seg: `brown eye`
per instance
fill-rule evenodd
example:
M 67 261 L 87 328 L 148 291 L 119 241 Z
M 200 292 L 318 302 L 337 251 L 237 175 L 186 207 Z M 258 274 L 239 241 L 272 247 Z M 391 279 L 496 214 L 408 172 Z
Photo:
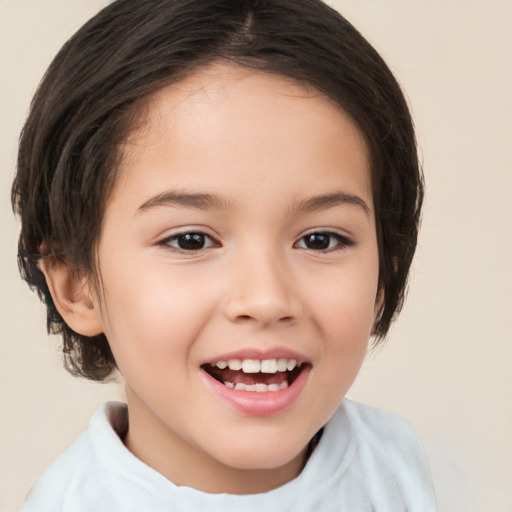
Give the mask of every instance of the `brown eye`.
M 304 236 L 297 242 L 296 247 L 303 248 L 315 251 L 327 251 L 333 249 L 340 249 L 352 246 L 354 242 L 341 234 L 333 232 L 313 232 Z
M 182 252 L 194 252 L 214 246 L 216 244 L 209 235 L 201 232 L 188 232 L 184 233 L 180 233 L 167 238 L 160 243 L 163 245 L 168 246 Z
M 316 250 L 325 250 L 329 248 L 331 241 L 332 236 L 328 234 L 318 233 L 314 233 L 304 237 L 304 242 L 305 246 L 309 249 Z

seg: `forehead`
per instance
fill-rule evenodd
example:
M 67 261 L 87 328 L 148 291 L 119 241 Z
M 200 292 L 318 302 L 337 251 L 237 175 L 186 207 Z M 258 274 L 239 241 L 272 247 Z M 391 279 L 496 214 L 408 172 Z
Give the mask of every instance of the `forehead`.
M 252 186 L 259 188 L 270 176 L 274 181 L 280 176 L 293 188 L 295 179 L 285 170 L 296 169 L 298 174 L 306 169 L 313 178 L 320 169 L 333 169 L 338 187 L 340 175 L 345 175 L 349 186 L 364 190 L 371 203 L 371 184 L 367 146 L 360 130 L 347 113 L 336 103 L 312 87 L 283 76 L 244 68 L 231 64 L 216 63 L 197 71 L 180 82 L 162 89 L 148 99 L 137 129 L 131 133 L 122 149 L 122 160 L 117 190 L 129 181 L 139 192 L 150 187 L 150 177 L 160 169 L 160 177 L 175 187 L 185 180 L 187 186 L 219 186 L 233 180 L 253 181 Z

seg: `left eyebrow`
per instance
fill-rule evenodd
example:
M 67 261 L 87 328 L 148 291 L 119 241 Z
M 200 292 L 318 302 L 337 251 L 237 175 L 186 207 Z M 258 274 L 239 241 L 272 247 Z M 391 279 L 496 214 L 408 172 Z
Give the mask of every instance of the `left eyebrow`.
M 326 209 L 344 204 L 351 204 L 360 207 L 369 218 L 371 211 L 367 203 L 361 198 L 355 195 L 342 192 L 335 192 L 328 194 L 320 195 L 301 200 L 295 205 L 294 210 L 301 213 L 307 213 Z
M 155 207 L 162 206 L 170 206 L 185 207 L 202 210 L 220 209 L 225 208 L 229 205 L 229 202 L 219 196 L 205 193 L 190 193 L 182 191 L 167 191 L 167 192 L 154 196 L 147 200 L 138 208 L 137 213 L 141 213 Z
M 172 190 L 154 196 L 145 201 L 138 209 L 136 213 L 138 214 L 159 206 L 181 207 L 185 207 L 202 210 L 225 209 L 231 206 L 231 202 L 219 196 L 206 193 L 192 193 L 176 190 Z M 342 192 L 334 192 L 334 193 L 319 195 L 304 199 L 293 205 L 291 209 L 299 213 L 307 213 L 330 208 L 344 204 L 351 204 L 360 207 L 369 218 L 370 214 L 370 209 L 366 202 L 361 198 L 355 195 Z

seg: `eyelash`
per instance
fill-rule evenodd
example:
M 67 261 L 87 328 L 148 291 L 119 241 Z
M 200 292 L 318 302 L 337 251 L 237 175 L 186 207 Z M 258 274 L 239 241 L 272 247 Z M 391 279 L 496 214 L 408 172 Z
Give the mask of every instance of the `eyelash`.
M 160 241 L 158 245 L 164 246 L 182 254 L 195 254 L 211 247 L 217 247 L 221 245 L 211 236 L 201 231 L 186 231 L 169 236 Z M 336 232 L 326 231 L 314 231 L 302 236 L 294 245 L 294 247 L 309 250 L 319 253 L 326 253 L 337 250 L 342 250 L 353 246 L 355 242 L 349 238 Z M 309 237 L 315 237 L 318 241 L 322 237 L 329 237 L 328 246 L 325 248 L 312 249 L 311 247 L 298 247 L 299 243 Z M 198 242 L 201 247 L 185 249 L 182 247 L 172 245 L 173 242 L 179 243 L 180 238 L 182 242 L 187 240 Z M 211 241 L 209 245 L 205 247 L 203 243 L 207 240 Z M 330 246 L 334 239 L 336 245 Z
M 211 247 L 219 246 L 219 244 L 209 235 L 201 231 L 196 231 L 192 230 L 190 231 L 180 232 L 165 238 L 158 243 L 158 245 L 164 246 L 173 250 L 179 253 L 186 254 L 195 254 L 203 250 L 207 249 Z M 185 249 L 181 247 L 176 247 L 172 245 L 172 242 L 178 242 L 181 238 L 183 242 L 187 236 L 191 241 L 193 236 L 200 237 L 204 240 L 210 240 L 211 244 L 207 247 L 201 247 L 194 249 Z
M 294 245 L 295 247 L 301 241 L 302 241 L 309 237 L 329 237 L 329 242 L 327 248 L 319 249 L 312 249 L 309 247 L 300 247 L 302 248 L 312 250 L 319 253 L 326 253 L 337 250 L 341 250 L 346 249 L 355 245 L 354 241 L 346 236 L 336 232 L 328 231 L 313 231 L 302 236 Z M 334 240 L 336 242 L 334 246 L 331 246 L 331 242 Z

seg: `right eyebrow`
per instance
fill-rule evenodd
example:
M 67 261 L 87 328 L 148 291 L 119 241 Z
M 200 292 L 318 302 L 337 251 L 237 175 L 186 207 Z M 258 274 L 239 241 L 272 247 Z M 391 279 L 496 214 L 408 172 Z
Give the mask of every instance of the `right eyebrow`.
M 145 201 L 137 210 L 137 214 L 142 213 L 150 209 L 160 206 L 185 207 L 203 210 L 219 209 L 223 209 L 229 206 L 229 201 L 219 196 L 206 193 L 190 193 L 182 191 L 170 190 L 152 197 Z

